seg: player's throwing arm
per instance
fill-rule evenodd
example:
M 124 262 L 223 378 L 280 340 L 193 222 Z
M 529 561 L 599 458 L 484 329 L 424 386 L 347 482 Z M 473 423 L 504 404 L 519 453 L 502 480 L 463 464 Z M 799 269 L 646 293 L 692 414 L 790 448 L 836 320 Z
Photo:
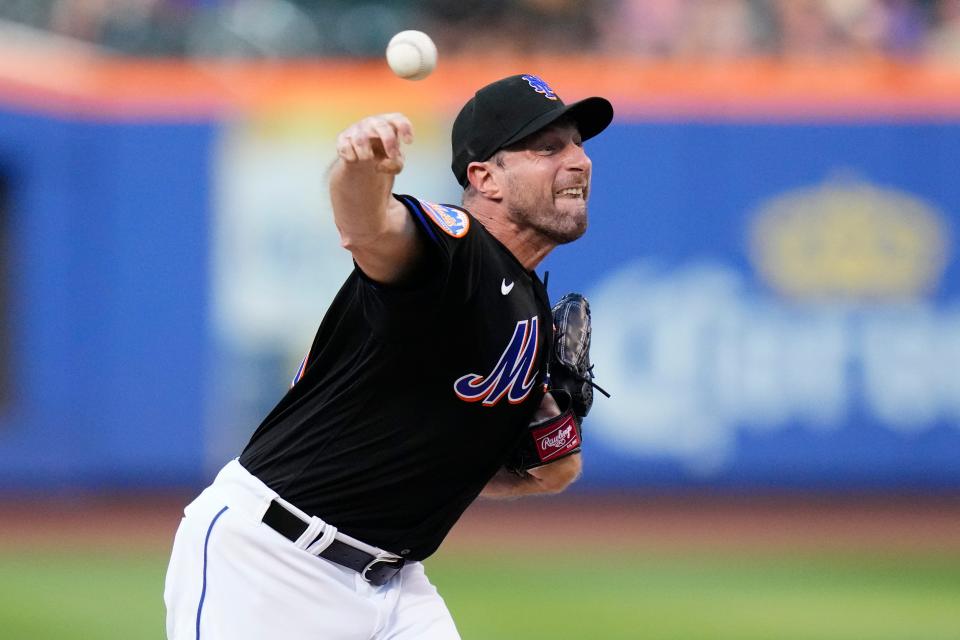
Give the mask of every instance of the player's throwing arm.
M 341 244 L 351 252 L 358 266 L 372 279 L 385 283 L 400 281 L 414 264 L 419 254 L 419 246 L 414 223 L 402 205 L 391 196 L 395 176 L 404 168 L 404 156 L 401 145 L 413 143 L 413 127 L 409 120 L 399 112 L 365 117 L 338 134 L 336 145 L 338 158 L 331 171 L 330 191 L 335 221 L 341 237 Z

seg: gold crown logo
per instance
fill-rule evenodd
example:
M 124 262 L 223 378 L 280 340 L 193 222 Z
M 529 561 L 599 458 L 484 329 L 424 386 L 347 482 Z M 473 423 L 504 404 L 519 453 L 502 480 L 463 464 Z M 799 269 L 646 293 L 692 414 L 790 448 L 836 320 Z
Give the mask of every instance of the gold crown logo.
M 907 193 L 860 183 L 829 184 L 790 192 L 768 202 L 759 209 L 752 228 L 750 242 L 751 258 L 762 277 L 781 294 L 801 298 L 840 297 L 858 299 L 913 298 L 929 293 L 938 286 L 947 262 L 948 232 L 944 217 L 934 207 Z

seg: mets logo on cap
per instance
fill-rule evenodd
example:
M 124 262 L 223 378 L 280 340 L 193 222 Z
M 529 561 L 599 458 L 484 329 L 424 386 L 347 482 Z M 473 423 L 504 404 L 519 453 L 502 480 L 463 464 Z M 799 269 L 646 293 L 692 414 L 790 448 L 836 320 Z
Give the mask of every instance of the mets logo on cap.
M 528 74 L 521 76 L 535 91 L 544 95 L 547 99 L 554 100 L 558 100 L 558 96 L 556 94 L 547 83 L 536 75 Z

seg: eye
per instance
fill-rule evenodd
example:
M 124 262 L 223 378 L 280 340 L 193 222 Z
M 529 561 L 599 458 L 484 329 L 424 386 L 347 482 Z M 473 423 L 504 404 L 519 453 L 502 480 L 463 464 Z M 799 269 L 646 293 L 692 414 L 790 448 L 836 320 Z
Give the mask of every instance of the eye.
M 541 153 L 552 154 L 560 151 L 563 146 L 559 141 L 551 137 L 548 137 L 540 142 L 537 146 L 537 151 Z

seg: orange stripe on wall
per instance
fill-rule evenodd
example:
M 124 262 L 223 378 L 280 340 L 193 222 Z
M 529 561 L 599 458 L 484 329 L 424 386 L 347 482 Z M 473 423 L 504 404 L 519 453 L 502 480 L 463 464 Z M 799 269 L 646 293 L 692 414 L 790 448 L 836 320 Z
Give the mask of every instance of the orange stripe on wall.
M 470 59 L 441 60 L 438 70 L 427 80 L 409 83 L 393 76 L 382 61 L 350 62 L 336 60 L 299 62 L 152 61 L 82 57 L 69 58 L 0 51 L 0 103 L 56 114 L 96 118 L 157 118 L 184 119 L 216 117 L 237 111 L 301 108 L 323 108 L 349 112 L 424 110 L 452 113 L 482 84 L 509 74 L 527 72 L 540 74 L 568 101 L 590 94 L 607 95 L 615 104 L 619 116 L 632 115 L 648 118 L 747 118 L 751 119 L 836 118 L 960 118 L 960 68 L 942 65 L 869 60 L 838 62 L 777 62 L 768 60 L 659 62 L 603 58 L 494 58 L 478 63 Z

